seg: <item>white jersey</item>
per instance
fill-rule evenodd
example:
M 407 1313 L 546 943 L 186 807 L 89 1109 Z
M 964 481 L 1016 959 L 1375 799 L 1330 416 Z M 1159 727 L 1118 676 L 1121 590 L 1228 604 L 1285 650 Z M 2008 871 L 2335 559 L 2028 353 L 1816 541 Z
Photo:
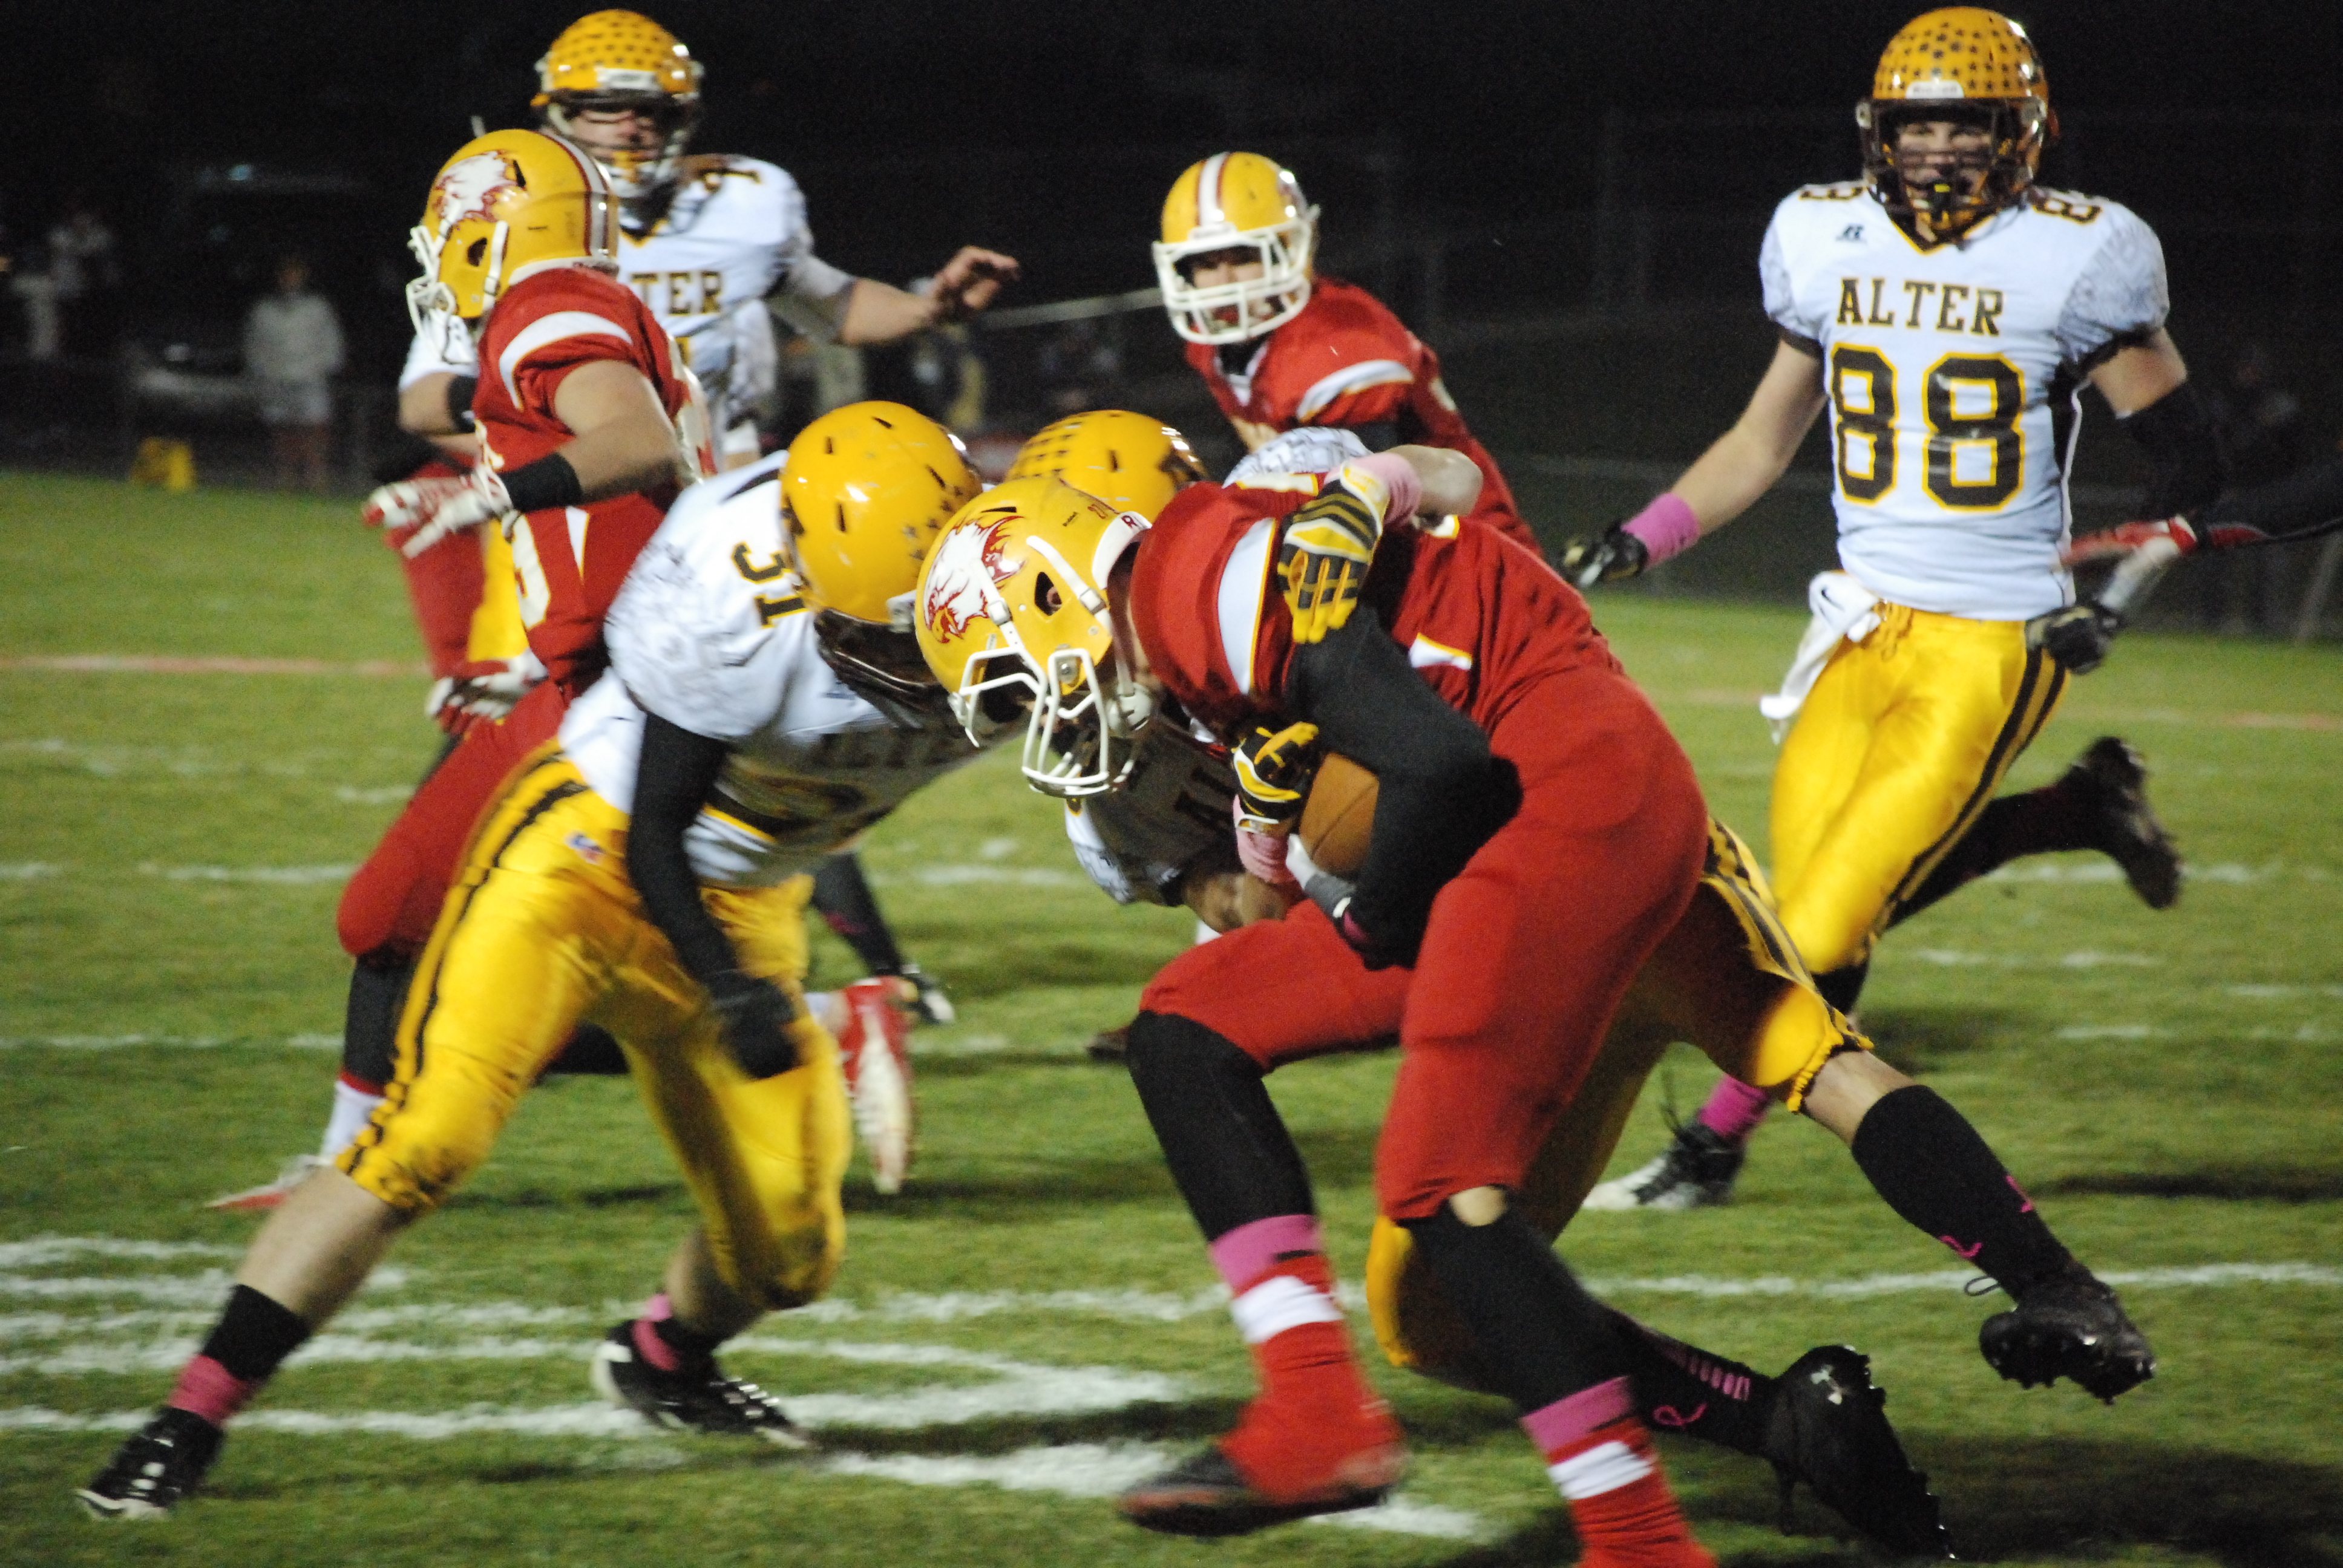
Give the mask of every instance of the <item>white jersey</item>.
M 2041 188 L 1974 228 L 1964 241 L 1923 249 L 1862 184 L 1807 186 L 1778 206 L 1760 251 L 1765 309 L 1779 328 L 1821 353 L 1831 407 L 1841 563 L 1865 588 L 1892 604 L 1986 620 L 2027 619 L 2073 601 L 2072 579 L 2057 560 L 2069 527 L 2066 485 L 2083 374 L 2117 346 L 2162 327 L 2169 307 L 2162 251 L 2151 229 L 2131 211 L 2113 202 Z
M 765 887 L 808 870 L 925 784 L 980 755 L 955 723 L 940 717 L 931 728 L 902 729 L 840 682 L 818 648 L 813 617 L 783 564 L 778 491 L 784 453 L 687 489 L 637 559 L 604 624 L 612 668 L 567 711 L 560 742 L 591 788 L 619 810 L 631 812 L 646 712 L 731 747 L 714 794 L 685 836 L 690 862 L 702 882 L 729 887 Z
M 815 257 L 804 196 L 790 175 L 774 165 L 748 157 L 719 156 L 688 159 L 672 200 L 655 224 L 640 235 L 621 225 L 616 276 L 643 298 L 708 390 L 719 435 L 751 418 L 755 404 L 776 386 L 778 357 L 766 297 L 777 291 L 809 309 L 789 311 L 793 326 L 819 332 L 820 306 L 837 300 L 853 278 Z M 424 333 L 412 343 L 399 385 L 444 370 L 477 376 L 477 361 L 458 346 Z
M 1199 870 L 1236 869 L 1232 805 L 1236 778 L 1222 749 L 1185 736 L 1171 722 L 1160 720 L 1142 729 L 1133 745 L 1131 772 L 1117 789 L 1066 802 L 1065 828 L 1078 860 L 1093 881 L 1118 902 L 1173 903 L 1181 879 Z

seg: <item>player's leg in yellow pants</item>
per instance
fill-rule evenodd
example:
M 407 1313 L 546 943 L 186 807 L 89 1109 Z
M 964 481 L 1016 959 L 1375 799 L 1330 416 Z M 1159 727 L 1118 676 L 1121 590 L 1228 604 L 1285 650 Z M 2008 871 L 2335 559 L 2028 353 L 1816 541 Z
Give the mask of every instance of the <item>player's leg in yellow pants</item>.
M 1865 961 L 1900 901 L 1909 898 L 1987 805 L 2007 769 L 2051 717 L 2064 691 L 2065 670 L 2046 655 L 2026 648 L 2023 623 L 1975 620 L 1881 605 L 1881 625 L 1859 644 L 1841 643 L 1798 715 L 1778 761 L 1772 800 L 1774 876 L 1782 918 L 1809 965 L 1824 975 Z
M 773 1078 L 752 1081 L 730 1060 L 700 988 L 683 972 L 665 938 L 646 920 L 624 867 L 627 818 L 590 791 L 559 751 L 548 747 L 523 763 L 484 814 L 418 968 L 400 1026 L 395 1077 L 370 1124 L 337 1162 L 346 1173 L 392 1207 L 416 1214 L 437 1205 L 479 1166 L 522 1094 L 581 1020 L 600 1023 L 621 1040 L 651 1112 L 691 1185 L 721 1278 L 746 1300 L 771 1309 L 802 1304 L 826 1289 L 842 1253 L 844 1224 L 839 1192 L 850 1151 L 848 1106 L 834 1040 L 803 1011 L 793 1027 L 803 1066 Z M 739 949 L 745 968 L 798 994 L 806 960 L 802 915 L 810 883 L 800 877 L 772 890 L 709 891 L 709 905 Z
M 1712 823 L 1711 848 L 1701 888 L 1683 917 L 1640 971 L 1576 1097 L 1562 1114 L 1513 1203 L 1544 1237 L 1558 1236 L 1604 1170 L 1649 1071 L 1672 1042 L 1690 1040 L 1726 1072 L 1771 1092 L 1795 1111 L 1815 1074 L 1834 1054 L 1870 1046 L 1821 996 L 1774 911 L 1764 881 L 1743 843 L 1721 824 Z M 1466 1332 L 1414 1253 L 1408 1231 L 1379 1217 L 1371 1241 L 1367 1282 L 1371 1317 L 1379 1342 L 1392 1362 L 1465 1387 L 1493 1388 Z

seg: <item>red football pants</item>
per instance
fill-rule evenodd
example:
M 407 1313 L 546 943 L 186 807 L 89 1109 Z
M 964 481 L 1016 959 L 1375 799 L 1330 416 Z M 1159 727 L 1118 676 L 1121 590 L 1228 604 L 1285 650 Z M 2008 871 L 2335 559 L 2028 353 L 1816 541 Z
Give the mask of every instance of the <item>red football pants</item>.
M 385 951 L 407 958 L 419 952 L 430 934 L 476 819 L 510 770 L 535 748 L 557 733 L 570 697 L 559 682 L 547 681 L 529 692 L 501 723 L 474 725 L 418 789 L 345 890 L 337 915 L 340 942 L 354 958 Z
M 1242 929 L 1182 953 L 1146 988 L 1141 1009 L 1202 1022 L 1271 1069 L 1287 1060 L 1398 1035 L 1403 1055 L 1376 1158 L 1381 1211 L 1397 1221 L 1428 1217 L 1453 1193 L 1485 1185 L 1516 1190 L 1559 1114 L 1577 1091 L 1635 973 L 1684 913 L 1702 874 L 1709 819 L 1689 761 L 1639 691 L 1612 670 L 1587 668 L 1542 680 L 1513 705 L 1491 738 L 1493 749 L 1520 769 L 1523 806 L 1437 898 L 1415 969 L 1370 971 L 1313 905 Z

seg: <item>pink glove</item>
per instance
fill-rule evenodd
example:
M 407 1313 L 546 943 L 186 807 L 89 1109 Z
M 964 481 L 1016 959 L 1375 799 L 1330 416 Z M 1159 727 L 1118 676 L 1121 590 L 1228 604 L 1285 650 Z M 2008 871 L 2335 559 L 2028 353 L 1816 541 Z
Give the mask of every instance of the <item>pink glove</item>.
M 2195 552 L 2209 542 L 2183 517 L 2150 521 L 2135 521 L 2072 540 L 2061 556 L 2062 564 L 2070 566 L 2092 561 L 2126 558 L 2158 540 L 2168 540 L 2181 556 Z

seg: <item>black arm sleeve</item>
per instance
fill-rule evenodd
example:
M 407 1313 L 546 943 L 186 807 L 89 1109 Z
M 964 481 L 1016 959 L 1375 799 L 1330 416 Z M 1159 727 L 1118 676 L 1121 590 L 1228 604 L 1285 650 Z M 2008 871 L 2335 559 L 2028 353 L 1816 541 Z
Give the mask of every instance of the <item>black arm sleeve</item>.
M 693 734 L 651 714 L 647 717 L 627 851 L 628 872 L 650 920 L 670 941 L 686 970 L 706 986 L 713 977 L 739 968 L 738 954 L 702 901 L 699 879 L 689 863 L 683 837 L 715 786 L 729 748 L 724 742 Z
M 2227 464 L 2210 413 L 2193 384 L 2184 383 L 2161 398 L 2118 421 L 2146 453 L 2153 472 L 2137 515 L 2149 520 L 2195 512 L 2217 497 L 2227 481 Z
M 1321 744 L 1369 768 L 1380 781 L 1371 844 L 1349 912 L 1376 943 L 1409 960 L 1420 940 L 1434 896 L 1519 808 L 1521 788 L 1511 764 L 1491 754 L 1486 735 L 1472 719 L 1442 699 L 1413 668 L 1371 605 L 1361 604 L 1340 630 L 1294 650 L 1284 693 L 1291 712 L 1319 726 Z
M 2312 528 L 2343 517 L 2343 453 L 2319 460 L 2271 483 L 2224 496 L 2193 520 L 2213 527 L 2243 526 L 2277 538 Z

